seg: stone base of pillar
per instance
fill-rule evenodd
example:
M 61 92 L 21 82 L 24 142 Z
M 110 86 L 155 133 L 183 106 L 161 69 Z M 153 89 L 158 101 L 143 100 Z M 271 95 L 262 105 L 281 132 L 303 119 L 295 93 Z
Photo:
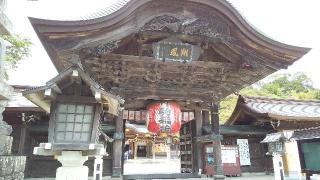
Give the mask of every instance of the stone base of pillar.
M 5 134 L 9 134 L 8 133 L 11 128 L 11 126 L 10 126 L 5 123 L 0 119 L 0 180 L 7 180 L 11 179 L 18 180 L 23 180 L 24 178 L 24 172 L 25 168 L 26 158 L 25 156 L 21 156 L 11 155 L 11 150 L 13 138 L 10 136 L 2 134 L 1 133 L 5 132 Z M 1 112 L 0 115 L 1 117 Z M 5 128 L 2 127 L 7 127 Z
M 57 169 L 56 176 L 56 180 L 88 180 L 88 175 L 89 171 L 87 166 L 81 166 L 79 167 L 60 167 Z
M 120 177 L 122 173 L 122 168 L 120 167 L 113 167 L 112 170 L 112 177 Z
M 56 172 L 56 180 L 88 180 L 88 173 L 89 171 L 87 166 L 83 166 L 83 163 L 88 160 L 88 156 L 82 156 L 82 152 L 80 151 L 62 151 L 60 157 L 59 155 L 57 159 L 62 165 L 62 167 L 59 167 Z
M 214 180 L 224 180 L 225 178 L 225 176 L 223 175 L 214 175 Z
M 170 145 L 166 145 L 166 150 L 167 160 L 170 160 L 171 158 L 171 152 Z
M 94 164 L 93 179 L 94 180 L 102 180 L 103 165 L 103 161 L 102 156 L 95 156 Z

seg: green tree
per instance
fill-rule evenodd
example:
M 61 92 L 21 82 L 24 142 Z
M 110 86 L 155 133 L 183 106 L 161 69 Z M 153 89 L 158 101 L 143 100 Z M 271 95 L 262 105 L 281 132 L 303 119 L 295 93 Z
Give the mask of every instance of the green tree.
M 30 56 L 30 47 L 32 44 L 32 42 L 27 38 L 25 38 L 19 35 L 1 35 L 1 38 L 9 42 L 6 48 L 5 59 L 4 59 L 6 63 L 5 64 L 5 74 L 6 78 L 8 78 L 7 73 L 6 73 L 8 69 L 16 69 L 20 61 L 26 57 Z
M 293 74 L 282 74 L 271 77 L 271 82 L 263 84 L 261 88 L 266 91 L 281 97 L 289 97 L 293 95 L 293 93 L 306 93 L 310 90 L 313 89 L 311 79 L 306 76 L 305 74 L 301 73 L 297 73 Z
M 308 99 L 320 99 L 320 89 L 313 88 L 312 81 L 309 77 L 303 73 L 296 73 L 294 74 L 281 74 L 272 76 L 265 82 L 260 83 L 254 86 L 249 86 L 244 88 L 240 90 L 239 94 L 247 96 L 262 96 L 280 98 L 285 98 Z M 235 107 L 237 101 L 238 95 L 232 94 L 221 100 L 220 105 L 220 119 L 221 123 L 225 122 L 229 118 Z

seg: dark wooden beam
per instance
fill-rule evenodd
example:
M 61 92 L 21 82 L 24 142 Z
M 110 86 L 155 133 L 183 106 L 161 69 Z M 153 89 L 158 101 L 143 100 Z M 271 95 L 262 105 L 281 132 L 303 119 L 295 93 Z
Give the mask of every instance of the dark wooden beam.
M 109 61 L 113 61 L 130 62 L 148 64 L 154 64 L 156 63 L 160 65 L 168 66 L 173 67 L 194 66 L 200 67 L 215 68 L 232 69 L 236 69 L 239 67 L 238 66 L 232 63 L 219 62 L 199 61 L 193 61 L 185 63 L 183 63 L 175 61 L 166 61 L 164 62 L 156 59 L 152 57 L 148 57 L 142 56 L 144 57 L 138 56 L 128 55 L 114 54 L 108 53 L 110 54 L 107 54 L 101 58 L 97 58 L 87 59 L 85 61 L 86 64 L 95 64 L 99 66 L 104 62 Z
M 123 110 L 121 110 L 118 115 L 116 122 L 116 131 L 114 134 L 113 139 L 114 139 L 113 144 L 113 148 L 112 167 L 112 176 L 115 177 L 120 177 L 122 173 L 122 161 L 123 151 L 123 147 L 124 131 L 123 133 L 124 127 L 124 120 L 122 119 L 123 115 Z
M 213 153 L 215 158 L 214 165 L 214 173 L 215 171 L 214 179 L 225 179 L 222 167 L 221 152 L 221 140 L 213 140 Z M 213 102 L 210 110 L 211 112 L 211 122 L 213 134 L 214 136 L 218 136 L 220 135 L 219 118 L 219 105 L 214 103 Z
M 86 96 L 74 96 L 62 95 L 58 95 L 56 99 L 58 102 L 67 103 L 90 103 L 94 104 L 98 102 L 92 97 Z
M 18 153 L 21 155 L 25 155 L 26 151 L 25 152 L 26 137 L 28 133 L 27 131 L 28 131 L 27 127 L 26 122 L 22 122 L 20 126 L 21 129 L 20 132 L 19 146 Z M 24 113 L 22 113 L 22 116 L 24 116 Z M 22 117 L 23 119 L 25 118 L 23 117 Z
M 242 60 L 242 59 L 241 55 L 237 54 L 233 49 L 228 47 L 228 46 L 223 43 L 211 43 L 210 45 L 214 50 L 215 51 L 220 55 L 225 58 L 229 61 L 235 64 L 240 64 Z
M 200 142 L 196 142 L 195 147 L 196 145 L 195 154 L 195 161 L 196 159 L 195 168 L 195 172 L 198 173 L 199 171 L 199 169 L 203 169 L 202 166 L 203 162 L 202 164 L 202 143 Z M 195 112 L 196 130 L 196 137 L 198 137 L 202 136 L 202 130 L 203 120 L 202 113 L 201 109 L 197 108 L 194 112 Z
M 209 112 L 208 110 L 204 110 L 202 111 L 203 119 L 203 126 L 209 126 L 210 125 L 210 121 Z

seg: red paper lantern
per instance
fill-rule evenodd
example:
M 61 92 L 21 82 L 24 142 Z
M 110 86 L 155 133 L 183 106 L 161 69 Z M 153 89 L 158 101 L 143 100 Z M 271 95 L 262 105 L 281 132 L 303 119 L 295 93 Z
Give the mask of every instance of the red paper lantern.
M 174 102 L 156 102 L 158 103 L 153 103 L 149 105 L 148 104 L 147 111 L 148 111 L 147 116 L 147 127 L 150 132 L 157 133 L 175 133 L 179 131 L 181 124 L 180 114 L 181 112 L 179 104 L 178 104 Z

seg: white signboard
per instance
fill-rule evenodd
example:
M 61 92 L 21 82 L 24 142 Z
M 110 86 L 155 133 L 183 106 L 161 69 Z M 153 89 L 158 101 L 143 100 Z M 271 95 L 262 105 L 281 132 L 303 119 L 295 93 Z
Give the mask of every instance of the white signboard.
M 221 157 L 222 163 L 236 163 L 236 150 L 234 149 L 221 149 Z
M 250 155 L 248 139 L 237 139 L 237 144 L 239 148 L 240 165 L 251 165 L 250 159 Z

